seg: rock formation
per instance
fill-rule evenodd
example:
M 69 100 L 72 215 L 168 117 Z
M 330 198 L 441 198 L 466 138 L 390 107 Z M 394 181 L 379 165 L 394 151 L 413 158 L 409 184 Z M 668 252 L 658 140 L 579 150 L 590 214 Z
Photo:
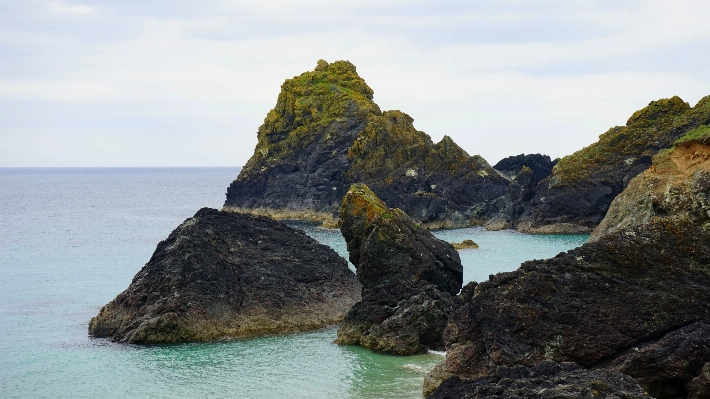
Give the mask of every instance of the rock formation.
M 710 391 L 708 372 L 710 357 L 710 167 L 710 126 L 700 126 L 676 140 L 673 147 L 656 155 L 650 168 L 633 179 L 612 204 L 608 214 L 586 245 L 548 260 L 526 262 L 515 272 L 498 274 L 486 282 L 467 284 L 459 295 L 444 336 L 448 359 L 428 375 L 425 390 L 430 391 L 441 381 L 452 376 L 469 379 L 494 375 L 499 367 L 516 365 L 532 367 L 545 361 L 574 362 L 585 368 L 602 369 L 631 376 L 654 398 L 705 398 Z
M 465 240 L 464 240 L 460 243 L 456 243 L 454 242 L 450 243 L 456 250 L 467 249 L 474 249 L 479 248 L 479 245 L 472 240 L 468 239 L 467 239 Z
M 447 136 L 435 145 L 428 135 L 414 128 L 412 117 L 400 111 L 381 111 L 372 100 L 373 92 L 357 73 L 354 65 L 346 61 L 338 61 L 331 64 L 321 60 L 314 71 L 304 73 L 284 83 L 275 108 L 269 112 L 258 132 L 258 142 L 254 154 L 228 189 L 224 210 L 241 211 L 281 218 L 300 218 L 324 221 L 337 216 L 342 199 L 352 183 L 366 183 L 388 205 L 400 208 L 427 227 L 453 227 L 480 224 L 500 211 L 499 199 L 506 194 L 508 181 L 500 175 L 480 156 L 470 156 Z
M 428 399 L 595 399 L 651 399 L 633 379 L 625 375 L 604 371 L 583 369 L 573 363 L 556 363 L 547 361 L 533 367 L 514 366 L 510 367 L 500 367 L 494 375 L 466 381 L 455 377 L 445 381 Z
M 700 226 L 706 231 L 710 230 L 710 126 L 703 126 L 686 134 L 676 142 L 673 148 L 661 151 L 654 157 L 652 166 L 630 182 L 626 190 L 614 199 L 606 216 L 590 237 L 590 241 L 597 241 L 603 236 L 616 232 L 628 227 L 646 223 L 654 217 L 664 217 L 670 215 L 681 218 L 685 218 Z
M 340 216 L 341 231 L 346 241 L 350 260 L 356 266 L 358 278 L 362 285 L 362 301 L 357 303 L 346 315 L 338 331 L 336 342 L 342 344 L 356 344 L 376 350 L 402 355 L 422 353 L 426 348 L 442 348 L 442 333 L 446 324 L 453 296 L 459 292 L 463 280 L 462 268 L 458 254 L 451 245 L 436 238 L 429 232 L 416 224 L 401 209 L 389 209 L 366 185 L 358 184 L 352 186 L 343 200 Z
M 702 125 L 710 124 L 710 96 L 706 96 L 693 108 L 677 97 L 653 101 L 645 108 L 634 113 L 624 126 L 612 128 L 599 137 L 599 141 L 560 160 L 554 168 L 551 174 L 537 185 L 531 198 L 522 205 L 524 209 L 519 216 L 513 214 L 512 218 L 520 231 L 538 233 L 564 233 L 591 232 L 603 219 L 613 199 L 625 189 L 631 179 L 649 167 L 653 156 L 662 149 L 670 147 L 673 142 L 686 133 Z
M 688 355 L 683 362 L 665 361 L 683 370 L 637 374 L 639 367 L 623 366 L 634 362 L 628 351 L 653 352 L 654 343 L 677 342 L 673 335 L 687 336 L 692 332 L 682 330 L 698 322 L 710 320 L 710 234 L 688 219 L 656 218 L 645 224 L 607 235 L 594 242 L 547 260 L 526 261 L 516 272 L 498 274 L 482 284 L 468 283 L 456 299 L 456 310 L 452 313 L 444 335 L 447 353 L 446 360 L 427 376 L 425 391 L 430 392 L 444 379 L 455 376 L 466 380 L 495 374 L 499 366 L 533 366 L 547 360 L 558 362 L 574 362 L 585 368 L 610 368 L 637 377 L 647 392 L 688 392 L 697 378 L 702 387 L 702 366 L 709 361 L 704 350 L 680 350 L 680 357 Z M 710 341 L 705 328 L 698 324 L 691 334 L 701 334 L 697 341 Z M 665 362 L 657 360 L 660 370 Z
M 95 337 L 106 337 L 119 342 L 144 343 L 204 341 L 315 329 L 339 322 L 347 311 L 360 299 L 360 286 L 355 275 L 348 269 L 347 262 L 330 249 L 302 233 L 270 219 L 203 208 L 173 231 L 166 240 L 159 243 L 151 259 L 136 275 L 128 288 L 103 308 L 89 323 L 89 334 Z

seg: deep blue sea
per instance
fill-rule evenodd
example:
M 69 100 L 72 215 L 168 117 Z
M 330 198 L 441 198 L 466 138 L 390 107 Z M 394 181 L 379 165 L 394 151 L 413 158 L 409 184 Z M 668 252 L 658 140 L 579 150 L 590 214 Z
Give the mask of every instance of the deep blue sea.
M 158 242 L 201 207 L 221 208 L 227 186 L 238 174 L 239 168 L 0 169 L 0 398 L 413 398 L 419 398 L 424 373 L 444 358 L 437 353 L 406 357 L 382 355 L 361 348 L 334 345 L 335 328 L 306 333 L 218 343 L 139 346 L 115 344 L 103 339 L 90 339 L 87 335 L 87 322 L 108 302 L 127 287 L 135 273 L 148 261 Z M 510 231 L 489 232 L 476 228 L 434 232 L 437 236 L 450 242 L 470 238 L 479 243 L 481 249 L 460 251 L 466 281 L 487 279 L 489 274 L 516 269 L 523 260 L 549 257 L 582 244 L 587 236 L 532 236 Z M 347 257 L 344 242 L 338 230 L 326 230 L 307 223 L 291 223 Z

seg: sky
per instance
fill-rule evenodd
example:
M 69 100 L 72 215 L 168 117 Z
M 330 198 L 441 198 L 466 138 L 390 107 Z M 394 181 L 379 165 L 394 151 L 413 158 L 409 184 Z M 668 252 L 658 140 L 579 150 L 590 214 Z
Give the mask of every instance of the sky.
M 415 127 L 429 134 L 436 143 L 447 134 L 471 155 L 479 154 L 492 164 L 509 155 L 541 153 L 560 158 L 588 145 L 613 126 L 624 125 L 633 112 L 658 99 L 677 95 L 692 105 L 710 93 L 710 1 L 642 1 L 530 0 L 407 1 L 403 0 L 317 1 L 240 1 L 126 0 L 70 1 L 0 0 L 0 167 L 242 166 L 253 153 L 258 127 L 274 104 L 284 80 L 314 69 L 318 60 L 350 60 L 374 92 L 374 99 L 382 110 L 399 109 L 413 117 Z

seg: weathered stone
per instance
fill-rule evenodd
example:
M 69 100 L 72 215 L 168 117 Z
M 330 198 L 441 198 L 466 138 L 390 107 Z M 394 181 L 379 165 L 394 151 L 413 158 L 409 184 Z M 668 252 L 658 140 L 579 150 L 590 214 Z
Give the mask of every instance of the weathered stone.
M 346 241 L 351 262 L 356 266 L 358 278 L 362 285 L 362 300 L 349 311 L 338 330 L 337 343 L 346 344 L 357 344 L 373 349 L 398 354 L 413 354 L 422 352 L 427 348 L 442 348 L 441 336 L 452 302 L 451 296 L 459 292 L 462 282 L 462 268 L 458 254 L 451 245 L 436 238 L 428 231 L 419 227 L 402 210 L 389 208 L 366 186 L 361 184 L 352 186 L 343 200 L 340 218 L 341 231 Z
M 494 374 L 497 367 L 516 365 L 532 366 L 546 360 L 558 362 L 574 362 L 585 368 L 599 367 L 632 348 L 694 322 L 710 319 L 710 235 L 689 220 L 653 219 L 647 224 L 605 236 L 599 240 L 550 259 L 525 262 L 518 271 L 497 274 L 481 284 L 468 283 L 456 299 L 457 308 L 450 318 L 444 336 L 447 352 L 446 360 L 429 375 L 427 385 L 432 387 L 442 380 L 452 376 L 468 379 Z
M 460 243 L 453 243 L 452 241 L 451 245 L 457 250 L 464 249 L 472 249 L 479 248 L 479 245 L 474 242 L 473 240 L 467 239 L 468 240 L 464 240 Z
M 710 124 L 710 96 L 706 96 L 693 108 L 677 97 L 653 101 L 645 108 L 634 113 L 624 126 L 612 128 L 600 136 L 598 142 L 561 159 L 554 168 L 551 174 L 537 185 L 533 196 L 525 204 L 524 210 L 517 220 L 517 228 L 521 231 L 535 233 L 590 231 L 601 222 L 614 198 L 625 189 L 631 179 L 651 166 L 652 157 L 662 149 L 670 147 L 674 141 L 686 133 L 702 125 Z
M 360 285 L 345 261 L 330 249 L 302 233 L 270 219 L 203 208 L 173 231 L 167 239 L 159 243 L 151 259 L 136 275 L 128 288 L 103 308 L 89 323 L 89 334 L 95 337 L 107 337 L 115 341 L 141 343 L 204 341 L 269 334 L 310 330 L 337 323 L 359 298 Z
M 585 370 L 573 363 L 557 363 L 546 361 L 532 367 L 515 366 L 511 367 L 500 367 L 494 375 L 463 381 L 456 376 L 444 381 L 427 399 L 617 399 L 651 399 L 632 378 L 621 374 L 597 370 Z
M 448 228 L 480 224 L 501 210 L 497 200 L 505 195 L 508 181 L 500 175 L 480 156 L 470 156 L 447 136 L 435 144 L 427 134 L 414 128 L 412 117 L 400 111 L 381 111 L 372 100 L 372 91 L 357 74 L 354 66 L 345 60 L 329 64 L 323 61 L 315 70 L 290 79 L 284 83 L 276 106 L 267 116 L 258 133 L 258 142 L 254 154 L 228 189 L 224 210 L 246 212 L 278 218 L 298 218 L 324 221 L 337 214 L 342 199 L 352 183 L 366 183 L 388 205 L 400 208 L 427 228 Z

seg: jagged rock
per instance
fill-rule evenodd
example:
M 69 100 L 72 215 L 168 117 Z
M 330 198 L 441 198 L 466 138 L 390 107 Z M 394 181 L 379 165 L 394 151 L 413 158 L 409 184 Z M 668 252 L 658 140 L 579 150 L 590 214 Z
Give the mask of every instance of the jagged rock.
M 520 366 L 500 367 L 494 375 L 463 381 L 456 376 L 444 381 L 427 399 L 587 399 L 651 399 L 633 379 L 622 374 L 596 370 L 585 370 L 573 363 L 556 363 L 547 361 L 531 368 Z
M 546 178 L 552 173 L 552 169 L 556 164 L 558 160 L 552 160 L 548 155 L 536 154 L 522 154 L 515 156 L 511 156 L 503 159 L 492 167 L 497 170 L 504 173 L 511 178 L 513 178 L 521 171 L 523 167 L 526 167 L 533 172 L 533 177 L 532 181 L 535 185 L 540 181 Z
M 500 175 L 480 156 L 470 156 L 447 136 L 435 144 L 428 135 L 414 128 L 412 117 L 400 111 L 381 111 L 372 100 L 373 92 L 357 74 L 355 66 L 344 60 L 330 64 L 320 60 L 315 70 L 287 80 L 283 85 L 276 106 L 267 116 L 258 133 L 258 142 L 254 154 L 228 189 L 224 210 L 242 211 L 279 218 L 303 218 L 323 221 L 331 218 L 338 213 L 342 199 L 352 183 L 367 183 L 380 198 L 391 206 L 400 208 L 428 228 L 454 227 L 481 224 L 501 209 L 498 200 L 506 194 L 508 181 Z
M 456 299 L 457 307 L 450 317 L 444 336 L 447 353 L 446 360 L 427 376 L 427 387 L 435 387 L 440 381 L 453 376 L 469 379 L 490 375 L 500 366 L 522 365 L 532 366 L 546 360 L 558 362 L 574 362 L 585 368 L 600 367 L 625 353 L 628 349 L 656 339 L 697 321 L 710 320 L 710 234 L 687 219 L 657 218 L 645 224 L 603 237 L 599 240 L 550 259 L 525 262 L 517 271 L 497 274 L 481 284 L 468 283 Z
M 654 217 L 672 216 L 688 219 L 710 231 L 710 139 L 710 127 L 704 126 L 689 133 L 678 140 L 673 148 L 659 152 L 654 158 L 652 166 L 631 181 L 626 189 L 614 199 L 606 216 L 590 236 L 590 241 L 595 241 L 608 234 L 616 232 L 628 227 L 646 223 Z
M 419 227 L 401 210 L 388 208 L 366 185 L 358 184 L 352 186 L 343 200 L 340 218 L 341 231 L 346 241 L 350 260 L 356 266 L 358 278 L 362 285 L 362 301 L 356 304 L 346 315 L 338 331 L 336 342 L 342 344 L 358 344 L 364 347 L 401 355 L 419 353 L 428 348 L 442 348 L 441 335 L 445 327 L 453 296 L 460 290 L 463 277 L 462 268 L 458 254 L 451 245 L 436 238 L 428 231 Z
M 474 248 L 479 248 L 479 245 L 474 242 L 473 240 L 467 239 L 459 243 L 452 242 L 451 244 L 456 250 Z
M 688 399 L 705 399 L 710 398 L 710 362 L 704 364 L 704 366 L 701 372 L 697 377 L 692 380 L 688 386 Z
M 700 321 L 670 332 L 655 340 L 643 343 L 628 350 L 603 366 L 607 370 L 622 373 L 633 377 L 652 396 L 656 398 L 682 398 L 687 396 L 689 383 L 697 377 L 701 377 L 703 367 L 710 359 L 710 324 L 704 321 Z
M 702 125 L 710 124 L 710 96 L 706 96 L 693 108 L 677 97 L 653 101 L 645 108 L 633 114 L 624 127 L 615 127 L 600 136 L 599 141 L 560 160 L 554 168 L 552 174 L 538 184 L 532 197 L 525 205 L 523 214 L 516 220 L 518 230 L 535 233 L 558 233 L 591 232 L 603 219 L 613 199 L 624 190 L 631 179 L 649 167 L 653 156 L 660 150 L 671 146 L 673 142 L 686 133 Z
M 107 337 L 115 341 L 143 343 L 204 341 L 315 329 L 338 322 L 359 298 L 360 285 L 345 261 L 330 249 L 300 232 L 270 219 L 203 208 L 173 231 L 167 239 L 159 243 L 151 259 L 136 275 L 128 288 L 103 308 L 89 323 L 89 334 L 95 337 Z

